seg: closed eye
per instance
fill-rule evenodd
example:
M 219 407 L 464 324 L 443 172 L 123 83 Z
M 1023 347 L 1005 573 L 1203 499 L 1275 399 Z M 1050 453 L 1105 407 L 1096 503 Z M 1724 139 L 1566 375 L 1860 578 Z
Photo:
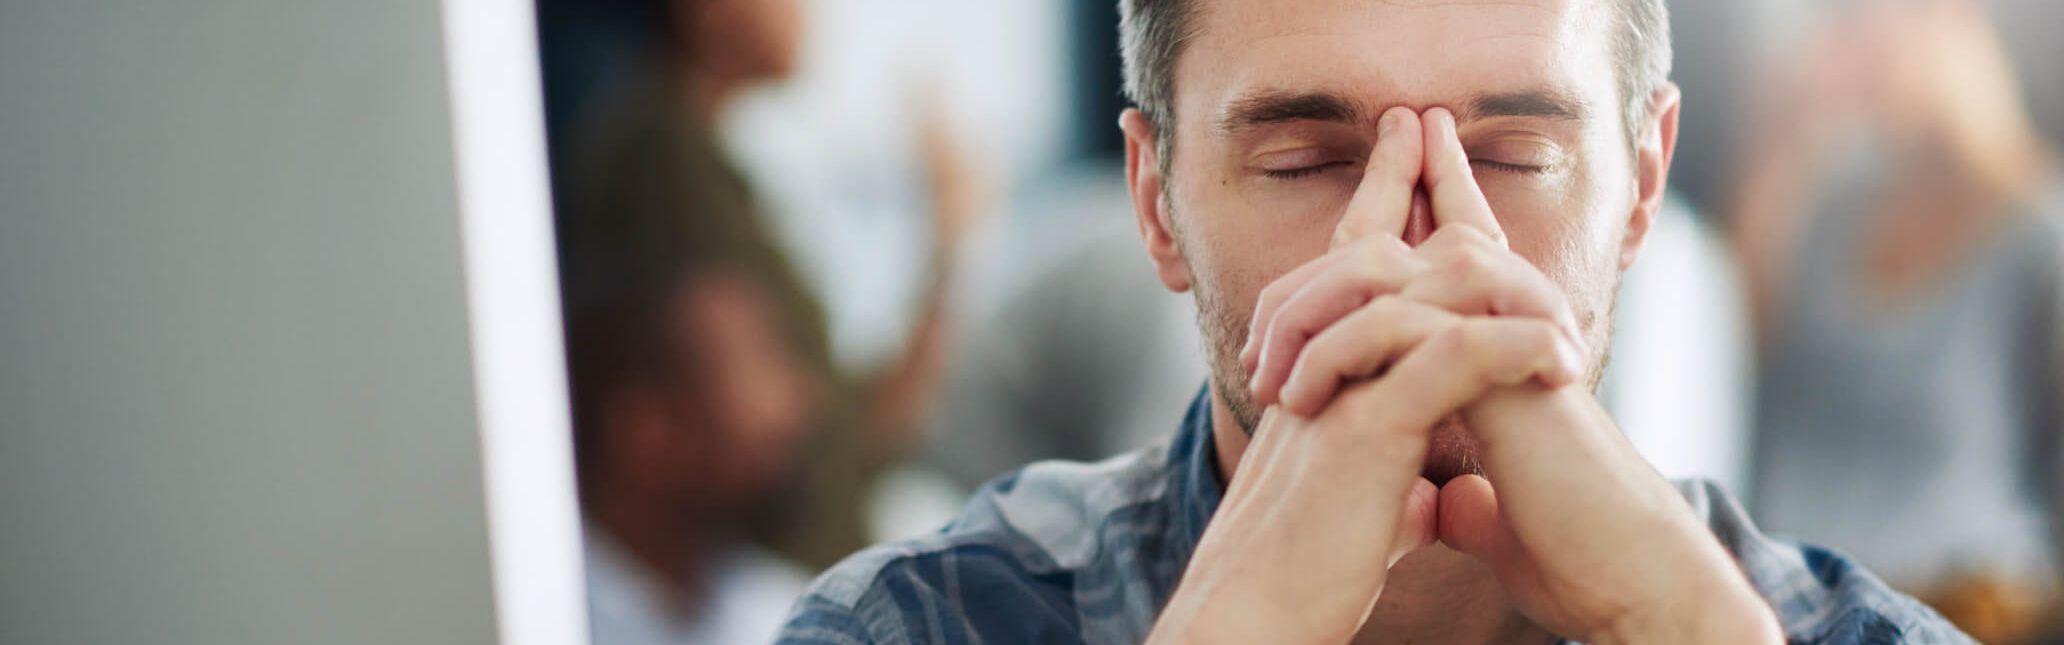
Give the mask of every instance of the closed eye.
M 1316 175 L 1334 167 L 1349 165 L 1353 162 L 1341 161 L 1336 161 L 1310 166 L 1285 169 L 1272 169 L 1263 171 L 1264 175 L 1272 179 L 1283 181 L 1291 181 Z
M 1548 169 L 1546 166 L 1517 164 L 1481 159 L 1470 159 L 1471 166 L 1495 171 L 1526 175 L 1538 175 L 1546 173 Z

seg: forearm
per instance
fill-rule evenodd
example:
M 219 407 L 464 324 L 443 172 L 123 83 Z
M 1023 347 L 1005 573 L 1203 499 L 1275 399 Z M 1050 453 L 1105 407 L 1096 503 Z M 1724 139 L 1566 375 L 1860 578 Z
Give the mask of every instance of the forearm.
M 1255 499 L 1230 499 L 1232 508 L 1222 507 L 1146 641 L 1151 644 L 1234 643 L 1345 643 L 1358 631 L 1388 575 L 1367 549 L 1346 548 L 1338 542 L 1344 534 L 1329 519 L 1301 518 L 1298 509 L 1317 509 L 1310 498 L 1289 498 L 1265 493 Z M 1278 475 L 1261 487 L 1273 487 L 1287 482 Z
M 1278 643 L 1337 643 L 1347 641 L 1356 632 L 1353 624 L 1328 629 L 1322 617 L 1305 615 L 1296 608 L 1275 606 L 1271 597 L 1247 598 L 1233 590 L 1206 583 L 1179 590 L 1156 622 L 1146 641 L 1147 645 Z
M 918 301 L 915 319 L 899 355 L 875 378 L 868 403 L 868 418 L 870 425 L 887 438 L 903 439 L 912 433 L 936 397 L 951 342 L 950 300 L 955 278 L 951 251 L 934 251 L 925 288 Z
M 1730 560 L 1712 565 L 1718 570 L 1707 576 L 1686 575 L 1692 581 L 1667 598 L 1659 599 L 1648 608 L 1630 612 L 1615 620 L 1594 640 L 1601 645 L 1637 645 L 1655 643 L 1712 644 L 1776 644 L 1785 642 L 1785 636 L 1773 610 L 1740 573 Z

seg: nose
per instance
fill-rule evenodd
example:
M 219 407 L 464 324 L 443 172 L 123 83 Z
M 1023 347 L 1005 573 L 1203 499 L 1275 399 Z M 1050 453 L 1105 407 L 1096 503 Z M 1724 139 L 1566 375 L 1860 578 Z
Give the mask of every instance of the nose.
M 1402 239 L 1408 246 L 1417 247 L 1433 234 L 1436 224 L 1433 219 L 1428 195 L 1423 188 L 1415 188 L 1406 224 L 1402 233 Z

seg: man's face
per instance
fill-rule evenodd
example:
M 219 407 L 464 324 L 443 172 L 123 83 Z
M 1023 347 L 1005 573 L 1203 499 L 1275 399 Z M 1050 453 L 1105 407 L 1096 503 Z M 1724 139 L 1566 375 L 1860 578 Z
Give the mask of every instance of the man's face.
M 754 282 L 724 273 L 685 281 L 667 301 L 666 322 L 677 377 L 658 379 L 643 394 L 651 398 L 643 426 L 618 433 L 641 438 L 623 442 L 629 460 L 668 494 L 705 512 L 734 513 L 762 502 L 792 470 L 798 444 L 807 432 L 817 393 L 811 380 L 777 331 L 775 302 Z
M 695 31 L 691 38 L 700 51 L 695 56 L 717 58 L 716 63 L 727 67 L 726 71 L 754 79 L 778 79 L 790 75 L 798 63 L 804 27 L 803 10 L 800 0 L 683 0 L 687 3 L 684 14 L 693 16 L 686 25 Z
M 1627 236 L 1639 184 L 1625 131 L 1609 42 L 1611 9 L 1600 2 L 1565 0 L 1477 3 L 1424 0 L 1314 0 L 1287 5 L 1269 0 L 1199 0 L 1198 31 L 1175 65 L 1175 139 L 1160 208 L 1181 258 L 1162 262 L 1162 275 L 1186 274 L 1171 287 L 1194 286 L 1218 395 L 1247 430 L 1259 421 L 1238 356 L 1259 291 L 1278 277 L 1326 252 L 1335 225 L 1360 183 L 1383 109 L 1449 107 L 1459 118 L 1458 134 L 1484 192 L 1516 251 L 1565 290 L 1593 348 L 1604 348 L 1618 274 L 1632 255 Z M 1436 438 L 1434 459 L 1467 459 L 1469 450 L 1451 426 Z

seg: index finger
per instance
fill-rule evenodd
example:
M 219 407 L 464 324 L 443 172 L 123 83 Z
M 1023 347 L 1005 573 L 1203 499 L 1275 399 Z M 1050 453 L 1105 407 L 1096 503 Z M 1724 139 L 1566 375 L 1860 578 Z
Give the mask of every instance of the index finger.
M 1337 225 L 1329 247 L 1337 249 L 1373 235 L 1402 236 L 1409 211 L 1413 191 L 1420 178 L 1424 156 L 1420 116 L 1408 107 L 1393 107 L 1383 113 L 1378 123 L 1378 138 L 1365 168 L 1365 174 Z
M 1454 114 L 1445 108 L 1432 108 L 1423 117 L 1425 164 L 1423 181 L 1427 187 L 1437 228 L 1455 225 L 1474 227 L 1485 233 L 1502 247 L 1507 245 L 1506 237 L 1474 177 L 1467 155 L 1460 143 Z

